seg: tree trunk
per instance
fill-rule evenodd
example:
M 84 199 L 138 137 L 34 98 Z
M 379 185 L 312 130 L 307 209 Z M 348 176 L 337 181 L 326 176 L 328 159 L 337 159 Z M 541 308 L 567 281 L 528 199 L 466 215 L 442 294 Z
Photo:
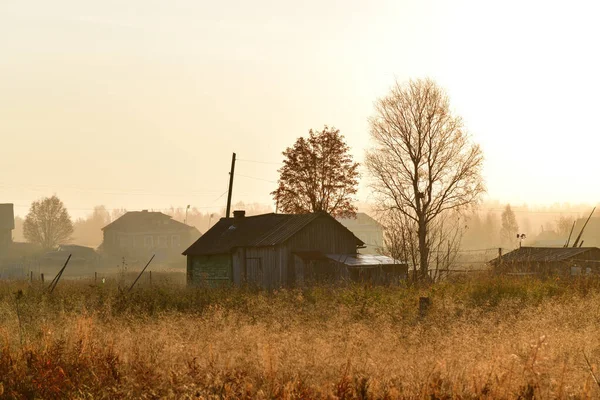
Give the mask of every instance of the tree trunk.
M 420 221 L 418 228 L 419 251 L 420 261 L 420 275 L 421 280 L 426 280 L 428 277 L 428 266 L 429 250 L 426 239 L 427 235 L 427 227 L 424 221 Z

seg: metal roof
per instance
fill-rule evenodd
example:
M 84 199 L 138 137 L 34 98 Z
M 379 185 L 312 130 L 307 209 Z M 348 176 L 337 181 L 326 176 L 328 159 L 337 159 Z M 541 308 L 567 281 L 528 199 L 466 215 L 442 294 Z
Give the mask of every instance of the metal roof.
M 521 247 L 502 256 L 502 263 L 509 263 L 534 262 L 558 262 L 570 259 L 592 250 L 600 250 L 595 247 L 567 248 L 537 247 Z M 490 261 L 492 263 L 497 263 L 499 259 L 498 257 Z
M 390 265 L 394 264 L 399 265 L 407 265 L 407 263 L 390 257 L 381 255 L 365 254 L 326 254 L 327 258 L 334 261 L 339 262 L 351 267 L 369 266 L 386 265 Z
M 182 254 L 185 255 L 202 255 L 230 253 L 235 247 L 258 247 L 273 246 L 284 242 L 314 220 L 320 217 L 332 218 L 340 227 L 356 238 L 357 245 L 365 244 L 326 212 L 321 213 L 299 214 L 276 214 L 272 213 L 253 216 L 243 217 L 236 221 L 235 218 L 222 218 Z

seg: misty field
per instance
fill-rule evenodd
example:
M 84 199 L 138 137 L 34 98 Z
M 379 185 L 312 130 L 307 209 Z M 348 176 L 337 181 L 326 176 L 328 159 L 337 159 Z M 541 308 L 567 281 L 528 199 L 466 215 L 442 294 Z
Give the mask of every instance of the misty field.
M 240 289 L 193 289 L 174 284 L 146 285 L 124 294 L 113 279 L 98 285 L 85 281 L 61 281 L 52 295 L 40 283 L 0 282 L 0 398 L 304 398 L 358 398 L 599 398 L 600 391 L 592 376 L 600 362 L 600 280 L 559 281 L 510 280 L 505 278 L 480 277 L 456 282 L 446 282 L 423 288 L 394 288 L 359 286 L 339 288 L 325 287 L 269 292 Z M 418 297 L 429 296 L 433 304 L 427 316 L 418 316 Z

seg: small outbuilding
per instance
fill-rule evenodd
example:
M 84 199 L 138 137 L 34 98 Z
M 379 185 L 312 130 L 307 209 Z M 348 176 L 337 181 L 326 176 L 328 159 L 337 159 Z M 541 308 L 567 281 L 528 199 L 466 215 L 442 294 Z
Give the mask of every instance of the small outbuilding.
M 580 247 L 574 248 L 554 247 L 522 247 L 491 260 L 490 262 L 495 272 L 503 274 L 522 275 L 565 275 L 600 274 L 600 249 L 596 247 Z
M 326 212 L 306 214 L 266 214 L 246 217 L 244 211 L 234 211 L 234 218 L 222 218 L 183 253 L 187 258 L 187 280 L 189 285 L 250 284 L 269 289 L 285 286 L 294 286 L 312 282 L 329 282 L 342 279 L 367 278 L 367 273 L 353 272 L 359 269 L 395 273 L 392 259 L 362 256 L 357 250 L 365 244 L 338 221 Z M 405 276 L 402 267 L 397 267 L 399 276 Z M 381 276 L 373 272 L 372 276 L 380 280 Z

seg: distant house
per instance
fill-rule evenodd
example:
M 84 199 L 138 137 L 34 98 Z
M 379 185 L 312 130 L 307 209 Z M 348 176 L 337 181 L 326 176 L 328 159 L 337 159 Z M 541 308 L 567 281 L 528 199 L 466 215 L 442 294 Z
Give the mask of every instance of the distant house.
M 118 258 L 124 257 L 133 260 L 144 260 L 156 253 L 156 261 L 170 261 L 179 257 L 182 250 L 186 248 L 201 235 L 196 228 L 174 220 L 169 216 L 160 212 L 151 212 L 147 210 L 142 211 L 128 212 L 102 229 L 103 233 L 103 242 L 101 246 L 102 252 L 106 255 Z
M 338 218 L 338 221 L 352 232 L 365 243 L 365 248 L 361 250 L 362 253 L 367 254 L 380 254 L 384 244 L 384 231 L 382 225 L 366 213 L 358 212 L 360 213 L 356 213 L 356 218 Z
M 406 275 L 407 266 L 387 257 L 362 255 L 357 252 L 365 243 L 327 213 L 297 214 L 266 214 L 246 217 L 244 211 L 234 211 L 234 218 L 222 218 L 207 232 L 183 253 L 187 258 L 187 274 L 188 284 L 233 284 L 238 285 L 246 283 L 266 288 L 301 285 L 305 283 L 317 281 L 332 281 L 342 279 L 371 279 L 382 282 L 389 274 L 394 275 L 388 280 L 395 280 Z
M 13 204 L 0 204 L 0 249 L 5 249 L 9 247 L 12 242 L 12 231 L 15 227 L 14 222 L 14 211 Z
M 596 274 L 600 273 L 600 249 L 595 247 L 562 248 L 548 247 L 522 247 L 489 261 L 493 267 L 495 272 L 504 274 L 523 275 L 567 275 Z

